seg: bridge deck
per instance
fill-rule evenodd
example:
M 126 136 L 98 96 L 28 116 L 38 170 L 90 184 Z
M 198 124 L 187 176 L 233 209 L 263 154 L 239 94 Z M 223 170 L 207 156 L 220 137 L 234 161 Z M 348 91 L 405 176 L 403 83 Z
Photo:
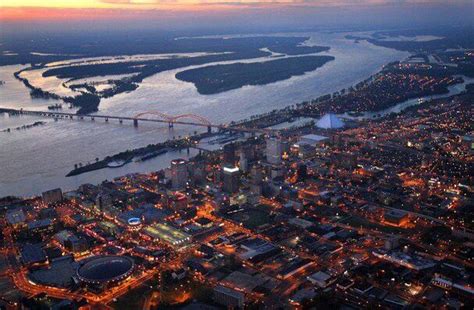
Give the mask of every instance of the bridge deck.
M 158 119 L 138 117 L 110 115 L 92 114 L 79 114 L 55 111 L 41 111 L 18 109 L 4 108 L 0 108 L 0 112 L 18 114 L 35 115 L 48 117 L 76 119 L 87 118 L 96 119 L 96 118 L 109 120 L 110 119 L 115 119 L 120 121 L 127 120 L 135 122 L 151 122 L 173 124 L 188 125 L 227 130 L 260 133 L 267 133 L 271 131 L 267 129 L 251 128 L 230 126 L 223 124 L 216 124 L 201 122 L 178 120 L 181 118 L 192 116 L 189 114 L 172 117 L 171 115 L 169 119 Z M 199 116 L 195 116 L 196 118 L 206 120 Z M 147 113 L 142 113 L 138 115 L 143 115 Z

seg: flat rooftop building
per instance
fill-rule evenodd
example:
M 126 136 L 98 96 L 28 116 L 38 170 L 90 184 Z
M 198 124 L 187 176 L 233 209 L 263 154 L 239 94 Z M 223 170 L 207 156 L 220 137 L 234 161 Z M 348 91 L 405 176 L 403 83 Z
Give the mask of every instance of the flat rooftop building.
M 21 260 L 23 264 L 27 265 L 31 264 L 40 263 L 46 261 L 46 256 L 41 244 L 39 243 L 37 244 L 27 244 L 22 248 L 21 253 Z
M 240 292 L 234 290 L 223 286 L 217 286 L 214 290 L 214 301 L 229 308 L 235 308 L 239 309 L 243 308 L 245 300 L 244 294 Z
M 26 217 L 22 209 L 16 209 L 7 212 L 6 215 L 7 222 L 11 225 L 15 226 L 23 223 L 26 221 Z
M 407 212 L 400 210 L 390 210 L 384 214 L 384 223 L 393 226 L 400 227 L 404 227 L 408 225 L 409 223 L 409 216 Z
M 177 247 L 181 247 L 187 245 L 191 240 L 191 236 L 185 233 L 180 230 L 166 224 L 154 224 L 143 229 L 143 232 L 151 238 L 158 239 L 171 245 Z
M 302 136 L 301 136 L 298 142 L 299 145 L 311 145 L 313 146 L 325 141 L 328 140 L 328 137 L 314 134 L 310 134 Z

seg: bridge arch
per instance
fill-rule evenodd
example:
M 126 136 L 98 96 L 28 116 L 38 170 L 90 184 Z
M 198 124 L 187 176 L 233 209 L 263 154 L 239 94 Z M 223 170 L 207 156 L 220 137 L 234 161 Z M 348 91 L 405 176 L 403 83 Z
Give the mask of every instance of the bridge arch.
M 184 114 L 173 117 L 172 117 L 171 121 L 174 122 L 178 121 L 182 119 L 190 119 L 207 126 L 211 126 L 212 125 L 210 121 L 207 119 L 201 116 L 193 114 Z
M 147 111 L 135 115 L 133 118 L 136 119 L 140 118 L 144 116 L 149 115 L 157 116 L 165 121 L 171 122 L 173 118 L 173 117 L 164 113 L 157 111 Z

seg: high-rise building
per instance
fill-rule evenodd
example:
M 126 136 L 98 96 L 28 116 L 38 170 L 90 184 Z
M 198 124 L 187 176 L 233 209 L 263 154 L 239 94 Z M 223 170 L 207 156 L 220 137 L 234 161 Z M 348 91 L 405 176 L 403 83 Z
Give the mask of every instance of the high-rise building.
M 245 173 L 248 171 L 248 160 L 245 156 L 241 156 L 239 160 L 239 166 L 241 170 Z
M 44 202 L 44 203 L 49 204 L 60 202 L 63 200 L 62 190 L 59 188 L 51 190 L 47 191 L 46 191 L 42 193 L 42 198 Z
M 223 190 L 228 193 L 235 193 L 239 190 L 240 182 L 240 171 L 238 167 L 228 166 L 224 166 L 223 169 Z
M 254 161 L 254 150 L 251 145 L 243 145 L 240 150 L 239 165 L 241 170 L 245 173 L 247 173 L 249 169 L 249 164 L 253 159 Z
M 250 192 L 253 194 L 260 195 L 262 191 L 262 186 L 263 176 L 261 168 L 254 165 L 251 169 L 250 172 Z
M 113 200 L 112 196 L 108 193 L 104 191 L 100 191 L 96 198 L 96 206 L 100 211 L 104 211 L 109 208 L 113 205 Z
M 236 161 L 235 151 L 235 147 L 234 143 L 228 143 L 223 146 L 223 165 L 228 165 L 232 166 L 235 165 Z
M 304 181 L 306 180 L 307 176 L 307 165 L 302 163 L 298 165 L 297 172 L 297 178 L 299 182 Z
M 175 159 L 171 161 L 171 177 L 172 187 L 175 189 L 185 188 L 188 179 L 187 162 L 183 159 Z
M 282 146 L 282 140 L 276 137 L 271 137 L 266 140 L 266 158 L 268 163 L 277 165 L 281 163 L 282 159 L 282 155 L 283 151 Z

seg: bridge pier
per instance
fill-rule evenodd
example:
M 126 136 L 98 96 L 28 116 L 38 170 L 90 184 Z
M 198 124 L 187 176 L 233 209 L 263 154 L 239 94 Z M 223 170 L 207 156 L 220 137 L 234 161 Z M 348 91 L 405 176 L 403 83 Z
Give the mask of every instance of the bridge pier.
M 227 125 L 215 125 L 205 118 L 192 114 L 187 114 L 179 115 L 174 117 L 169 115 L 158 112 L 146 112 L 138 114 L 135 116 L 131 117 L 108 115 L 96 115 L 84 114 L 68 113 L 48 111 L 32 111 L 20 109 L 17 110 L 0 108 L 0 112 L 5 112 L 11 115 L 23 114 L 28 115 L 35 115 L 52 118 L 56 121 L 61 119 L 80 120 L 87 120 L 88 118 L 92 121 L 95 121 L 95 117 L 103 118 L 107 123 L 111 119 L 117 119 L 121 125 L 124 120 L 132 120 L 134 127 L 138 127 L 138 120 L 162 123 L 168 123 L 169 129 L 173 128 L 175 123 L 180 124 L 207 128 L 207 133 L 211 133 L 215 131 L 218 133 L 237 131 L 235 132 L 249 132 L 249 136 L 254 136 L 259 133 L 264 132 L 264 130 L 228 127 Z M 147 114 L 159 115 L 160 119 L 151 119 L 141 118 L 141 116 Z M 189 118 L 192 120 L 180 120 L 183 119 Z M 197 134 L 197 129 L 194 134 Z M 213 129 L 214 126 L 216 130 Z

